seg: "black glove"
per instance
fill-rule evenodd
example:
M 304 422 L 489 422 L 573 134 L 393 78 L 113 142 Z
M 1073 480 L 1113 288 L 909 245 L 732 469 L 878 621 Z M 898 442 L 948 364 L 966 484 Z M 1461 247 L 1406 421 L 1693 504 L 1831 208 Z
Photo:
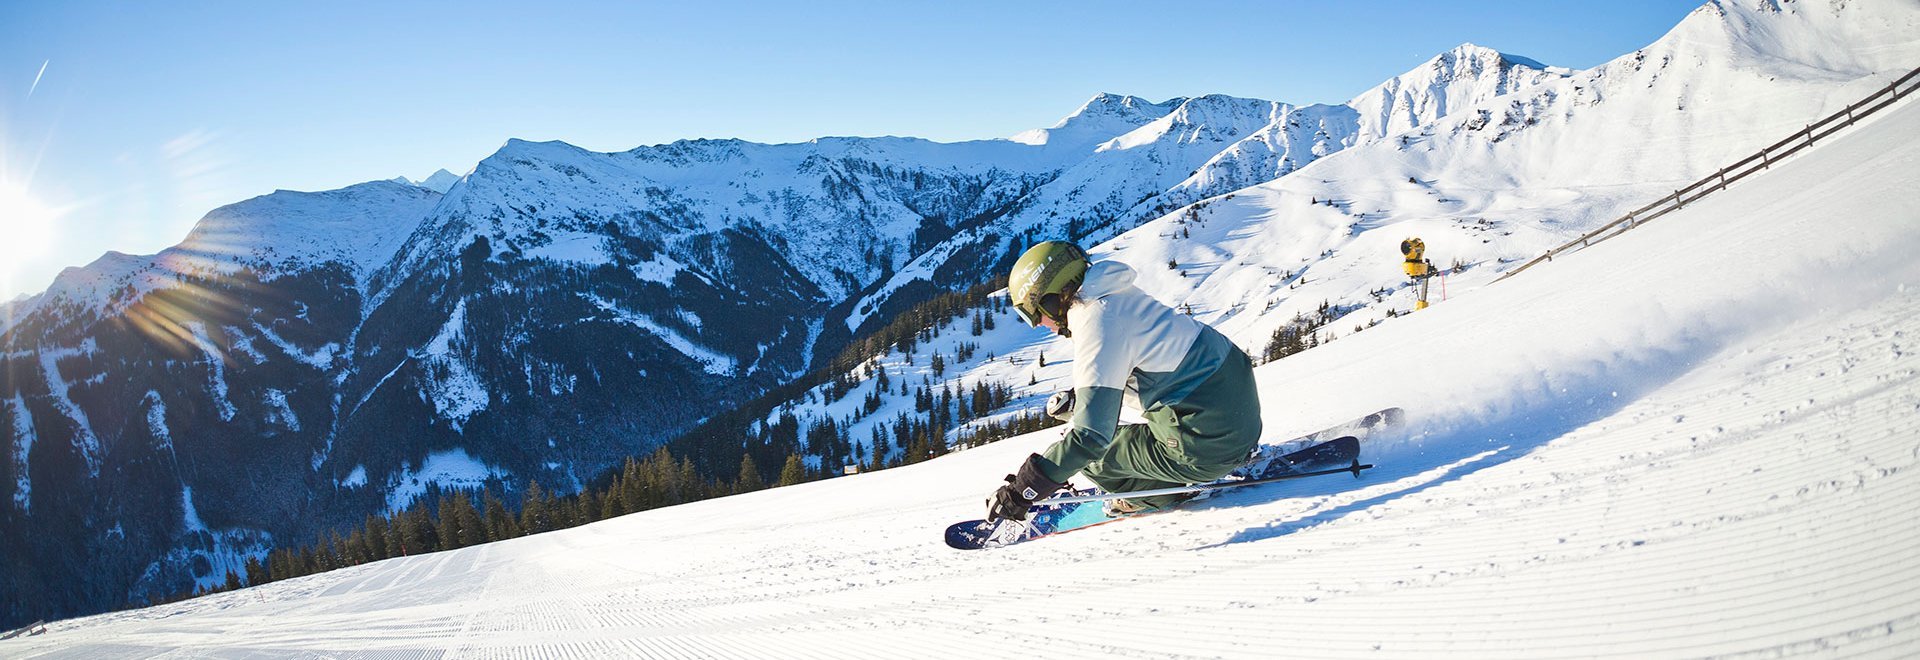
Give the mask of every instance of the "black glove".
M 1054 482 L 1041 471 L 1039 464 L 1041 457 L 1037 454 L 1031 454 L 1015 474 L 1008 474 L 1005 479 L 1007 483 L 996 491 L 988 502 L 987 521 L 995 522 L 1003 518 L 1015 520 L 1026 520 L 1029 509 L 1035 501 L 1049 496 L 1064 487 L 1064 483 Z
M 1071 423 L 1075 404 L 1075 391 L 1070 389 L 1057 392 L 1050 397 L 1045 406 L 1045 411 L 1047 415 L 1063 422 Z

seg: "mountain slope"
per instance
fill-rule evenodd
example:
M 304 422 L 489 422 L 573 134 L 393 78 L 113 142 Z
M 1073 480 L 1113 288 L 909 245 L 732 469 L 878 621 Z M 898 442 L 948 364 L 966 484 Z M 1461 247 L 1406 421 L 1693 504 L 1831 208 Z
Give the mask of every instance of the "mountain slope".
M 1071 656 L 1458 656 L 1790 654 L 1820 649 L 1852 656 L 1903 657 L 1920 647 L 1920 573 L 1905 556 L 1920 532 L 1906 505 L 1920 495 L 1920 376 L 1912 352 L 1920 200 L 1901 194 L 1920 171 L 1920 107 L 1909 101 L 1819 148 L 1685 210 L 1516 278 L 1257 370 L 1270 442 L 1385 404 L 1410 407 L 1412 432 L 1367 446 L 1375 469 L 1358 482 L 1342 477 L 1250 489 L 1174 512 L 997 551 L 950 552 L 935 538 L 944 523 L 975 514 L 999 475 L 1058 434 L 1040 432 L 905 468 L 646 512 L 575 529 L 432 555 L 397 559 L 158 608 L 56 623 L 48 635 L 0 643 L 20 657 L 170 650 L 303 654 L 875 655 L 1016 654 L 1039 648 Z M 1724 277 L 1758 258 L 1782 276 L 1758 281 Z

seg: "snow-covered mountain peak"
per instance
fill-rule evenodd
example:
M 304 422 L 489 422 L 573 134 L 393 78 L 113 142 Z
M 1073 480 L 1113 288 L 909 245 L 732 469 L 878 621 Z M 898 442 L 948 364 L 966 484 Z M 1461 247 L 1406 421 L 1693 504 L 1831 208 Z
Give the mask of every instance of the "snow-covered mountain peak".
M 13 325 L 19 319 L 32 310 L 37 303 L 43 296 L 45 292 L 33 294 L 22 294 L 11 300 L 0 304 L 0 335 L 4 335 Z
M 561 140 L 534 141 L 517 138 L 509 138 L 496 152 L 481 162 L 483 163 L 530 158 L 557 159 L 584 156 L 590 156 L 596 153 Z
M 336 262 L 348 266 L 360 282 L 383 264 L 441 197 L 439 193 L 418 185 L 404 185 L 391 181 L 375 181 L 323 192 L 281 191 L 218 208 L 204 216 L 180 245 L 170 249 L 214 260 L 246 264 L 267 269 L 292 269 Z
M 1213 142 L 1232 143 L 1251 131 L 1273 122 L 1290 109 L 1288 105 L 1266 100 L 1243 98 L 1215 94 L 1188 99 L 1166 115 L 1101 145 L 1100 150 L 1130 149 L 1170 140 L 1177 143 Z
M 406 185 L 417 186 L 437 193 L 444 194 L 462 178 L 442 168 L 420 181 L 416 181 L 404 176 L 394 178 L 392 181 Z
M 128 254 L 116 251 L 108 251 L 85 266 L 63 268 L 42 297 L 43 301 L 81 303 L 104 298 L 137 272 L 150 265 L 152 257 Z
M 328 264 L 343 265 L 361 286 L 373 271 L 385 263 L 442 195 L 417 185 L 386 179 L 323 192 L 300 192 L 283 190 L 214 209 L 201 219 L 180 244 L 153 255 L 132 255 L 110 250 L 88 265 L 63 269 L 46 292 L 30 304 L 15 305 L 15 316 L 23 316 L 34 309 L 63 304 L 101 310 L 130 303 L 150 291 L 178 283 L 182 277 L 227 275 L 242 268 L 254 268 L 263 279 Z
M 1849 2 L 1797 2 L 1777 0 L 1711 0 L 1691 13 L 1655 45 L 1663 48 L 1659 55 L 1703 59 L 1730 57 L 1736 65 L 1794 77 L 1809 77 L 1819 71 L 1834 79 L 1848 79 L 1880 71 L 1910 69 L 1920 64 L 1915 52 L 1920 28 L 1911 1 Z
M 1142 117 L 1149 118 L 1163 115 L 1187 99 L 1177 97 L 1158 103 L 1154 103 L 1138 96 L 1101 93 L 1092 97 L 1071 115 L 1053 128 L 1061 128 L 1076 120 L 1085 120 L 1105 116 L 1128 118 Z
M 1478 77 L 1455 77 L 1445 93 L 1434 93 L 1437 71 L 1473 72 L 1460 58 L 1446 67 L 1443 56 L 1354 100 L 1365 129 L 1401 136 L 1322 163 L 1317 177 L 1331 179 L 1392 171 L 1396 178 L 1451 186 L 1537 189 L 1684 183 L 1753 152 L 1858 99 L 1920 63 L 1920 6 L 1912 2 L 1777 3 L 1743 1 L 1712 2 L 1693 12 L 1654 43 L 1593 68 L 1562 75 L 1555 69 L 1541 71 L 1507 60 L 1496 71 L 1481 67 Z M 1421 121 L 1419 134 L 1407 134 L 1408 121 Z M 1421 111 L 1444 110 L 1429 121 Z M 1518 168 L 1515 161 L 1540 159 Z
M 1183 104 L 1187 99 L 1178 97 L 1159 103 L 1153 103 L 1141 97 L 1102 93 L 1091 98 L 1076 111 L 1049 128 L 1024 131 L 1009 138 L 1012 142 L 1068 150 L 1088 148 L 1165 116 Z
M 1505 54 L 1490 48 L 1466 43 L 1430 59 L 1418 67 L 1384 82 L 1350 100 L 1347 104 L 1359 112 L 1361 141 L 1372 141 L 1424 125 L 1495 97 L 1570 75 L 1571 70 L 1545 66 L 1532 59 Z
M 1553 68 L 1534 59 L 1504 52 L 1470 42 L 1465 42 L 1452 49 L 1437 55 L 1424 65 L 1424 68 L 1459 68 L 1463 66 L 1479 69 L 1492 69 L 1510 65 L 1517 65 L 1535 69 L 1544 70 Z

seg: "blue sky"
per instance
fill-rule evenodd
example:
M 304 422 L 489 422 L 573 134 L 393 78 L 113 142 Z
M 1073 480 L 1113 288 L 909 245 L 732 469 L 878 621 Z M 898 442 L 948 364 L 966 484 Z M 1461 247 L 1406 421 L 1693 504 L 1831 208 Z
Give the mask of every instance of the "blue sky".
M 462 174 L 508 139 L 561 140 L 604 152 L 703 136 L 790 143 L 827 135 L 907 135 L 942 141 L 995 138 L 1052 124 L 1100 91 L 1162 99 L 1216 93 L 1299 103 L 1337 103 L 1465 41 L 1571 68 L 1588 68 L 1653 42 L 1699 4 L 1695 0 L 1546 2 L 1277 1 L 1259 2 L 618 2 L 601 3 L 447 2 L 20 2 L 0 2 L 0 300 L 44 289 L 61 267 L 86 264 L 107 250 L 145 254 L 176 244 L 207 210 L 278 189 L 321 190 L 401 175 L 419 179 L 442 167 Z

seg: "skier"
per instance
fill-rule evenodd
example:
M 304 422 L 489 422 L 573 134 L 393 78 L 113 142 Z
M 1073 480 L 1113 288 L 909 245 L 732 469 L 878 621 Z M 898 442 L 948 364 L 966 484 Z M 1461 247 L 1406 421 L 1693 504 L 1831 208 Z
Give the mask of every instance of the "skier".
M 1207 482 L 1225 476 L 1247 462 L 1261 435 L 1260 409 L 1249 357 L 1217 330 L 1176 312 L 1133 286 L 1136 271 L 1117 261 L 1090 262 L 1082 248 L 1064 241 L 1047 241 L 1029 248 L 1012 267 L 1008 291 L 1018 315 L 1031 326 L 1048 328 L 1074 342 L 1074 388 L 1051 399 L 1047 413 L 1072 422 L 1064 437 L 1039 454 L 1031 454 L 990 498 L 987 520 L 1024 520 L 1032 503 L 1058 491 L 1073 474 L 1081 473 L 1107 492 L 1127 492 Z M 1135 513 L 1169 506 L 1191 496 L 1166 495 L 1110 502 L 1109 513 Z M 1118 425 L 1122 402 L 1144 412 L 1145 424 Z

